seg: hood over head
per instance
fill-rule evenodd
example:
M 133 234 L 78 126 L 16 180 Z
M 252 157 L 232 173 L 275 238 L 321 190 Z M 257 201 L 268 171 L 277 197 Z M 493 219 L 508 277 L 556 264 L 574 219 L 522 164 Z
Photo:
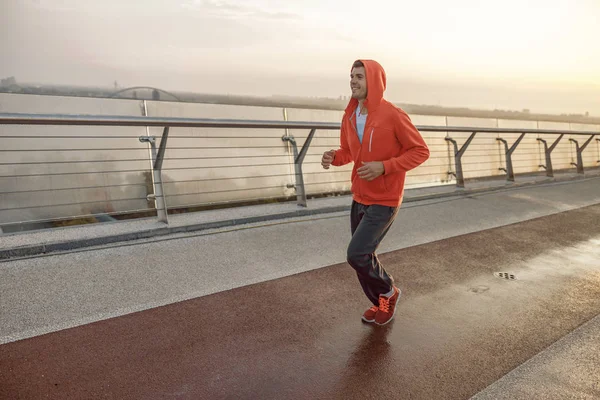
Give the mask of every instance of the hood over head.
M 367 84 L 367 98 L 364 103 L 364 104 L 368 111 L 375 110 L 379 105 L 383 99 L 383 95 L 386 88 L 386 73 L 382 66 L 377 62 L 373 60 L 367 60 L 359 59 L 364 65 Z M 352 97 L 346 109 L 346 112 L 350 111 L 351 113 L 358 105 L 358 100 L 353 98 Z

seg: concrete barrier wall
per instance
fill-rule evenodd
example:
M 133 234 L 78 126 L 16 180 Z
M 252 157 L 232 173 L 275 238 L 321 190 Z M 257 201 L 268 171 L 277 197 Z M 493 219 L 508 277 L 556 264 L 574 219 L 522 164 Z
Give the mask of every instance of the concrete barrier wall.
M 145 197 L 152 192 L 148 146 L 137 139 L 147 134 L 161 136 L 162 128 L 116 127 L 76 127 L 0 126 L 0 138 L 3 143 L 0 154 L 0 224 L 101 213 L 143 210 L 154 207 Z M 309 132 L 304 130 L 264 129 L 172 128 L 170 132 L 163 170 L 163 179 L 168 208 L 173 208 L 295 196 L 295 182 L 292 147 L 281 139 L 286 135 L 294 136 L 301 147 Z M 0 111 L 5 112 L 118 115 L 209 118 L 339 122 L 343 112 L 338 111 L 147 101 L 144 112 L 144 101 L 8 94 L 0 94 Z M 317 131 L 304 162 L 303 171 L 308 195 L 349 191 L 351 165 L 324 171 L 320 166 L 321 155 L 325 150 L 339 148 L 339 131 Z M 506 139 L 511 146 L 520 135 L 478 133 L 463 157 L 465 179 L 505 175 L 504 145 L 496 138 Z M 421 132 L 431 151 L 431 159 L 407 175 L 407 188 L 449 184 L 454 184 L 454 154 L 444 132 Z M 416 115 L 409 115 L 415 125 L 558 129 L 600 131 L 599 125 Z M 534 135 L 526 135 L 513 155 L 515 174 L 540 172 L 545 161 L 543 146 Z M 573 169 L 576 158 L 575 146 L 566 134 L 553 153 L 554 170 Z M 584 166 L 598 166 L 599 152 L 598 143 L 594 140 L 584 152 Z M 471 133 L 450 133 L 460 147 Z M 542 135 L 551 145 L 557 135 Z M 576 136 L 581 145 L 588 138 Z

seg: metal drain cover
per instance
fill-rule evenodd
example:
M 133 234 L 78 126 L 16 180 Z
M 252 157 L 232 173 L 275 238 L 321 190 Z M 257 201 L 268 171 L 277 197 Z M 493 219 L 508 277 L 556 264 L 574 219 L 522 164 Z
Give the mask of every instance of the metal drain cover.
M 509 280 L 515 280 L 516 278 L 517 277 L 513 274 L 504 272 L 498 272 L 494 273 L 494 276 L 504 279 Z

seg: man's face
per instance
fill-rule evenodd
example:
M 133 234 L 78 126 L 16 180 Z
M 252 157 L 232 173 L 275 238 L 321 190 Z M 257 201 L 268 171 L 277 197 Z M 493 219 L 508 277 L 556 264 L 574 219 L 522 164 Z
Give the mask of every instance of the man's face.
M 350 84 L 352 92 L 352 97 L 358 100 L 362 100 L 366 99 L 367 95 L 367 84 L 365 71 L 364 67 L 357 67 L 352 69 L 351 74 L 351 79 Z

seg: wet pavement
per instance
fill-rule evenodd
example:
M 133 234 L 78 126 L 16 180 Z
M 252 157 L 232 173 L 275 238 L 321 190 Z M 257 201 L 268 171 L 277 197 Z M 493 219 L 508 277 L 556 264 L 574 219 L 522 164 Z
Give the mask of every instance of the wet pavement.
M 451 237 L 387 252 L 380 257 L 403 291 L 396 319 L 389 326 L 379 327 L 360 322 L 360 315 L 369 306 L 351 269 L 345 262 L 157 307 L 0 345 L 0 398 L 15 399 L 451 399 L 467 399 L 481 391 L 600 313 L 600 205 L 593 205 L 509 225 Z M 497 271 L 515 274 L 516 280 L 505 280 L 494 275 Z

